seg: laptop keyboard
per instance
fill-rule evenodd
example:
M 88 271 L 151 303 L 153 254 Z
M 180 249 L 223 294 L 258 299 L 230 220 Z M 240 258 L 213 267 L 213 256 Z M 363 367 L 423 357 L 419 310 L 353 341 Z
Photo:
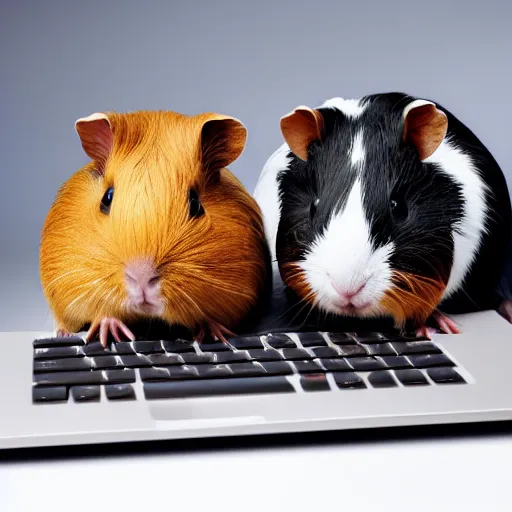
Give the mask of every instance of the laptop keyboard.
M 246 336 L 231 338 L 228 344 L 218 342 L 201 344 L 183 340 L 153 340 L 115 343 L 104 349 L 98 341 L 87 344 L 79 336 L 56 338 L 38 339 L 33 342 L 33 403 L 48 403 L 72 400 L 79 403 L 103 400 L 113 401 L 141 399 L 152 400 L 210 396 L 352 390 L 462 384 L 466 382 L 451 359 L 433 342 L 425 338 L 408 337 L 379 333 L 336 333 L 303 332 L 287 334 L 278 333 L 259 336 Z M 139 382 L 142 386 L 142 393 L 136 393 Z

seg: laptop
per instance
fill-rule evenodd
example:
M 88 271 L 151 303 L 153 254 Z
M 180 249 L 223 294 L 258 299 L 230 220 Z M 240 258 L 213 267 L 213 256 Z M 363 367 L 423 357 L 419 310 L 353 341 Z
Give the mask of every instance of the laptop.
M 0 427 L 0 449 L 9 449 L 234 436 L 369 429 L 392 427 L 504 421 L 512 419 L 512 382 L 507 377 L 512 357 L 512 326 L 495 311 L 479 311 L 452 317 L 461 326 L 461 335 L 435 334 L 431 340 L 418 338 L 412 333 L 400 333 L 386 322 L 317 317 L 301 305 L 292 308 L 286 290 L 275 275 L 273 291 L 260 316 L 225 344 L 211 340 L 200 344 L 170 331 L 156 334 L 149 329 L 139 329 L 136 341 L 110 344 L 105 350 L 97 341 L 86 345 L 81 335 L 59 339 L 51 332 L 0 332 L 0 405 L 3 411 Z

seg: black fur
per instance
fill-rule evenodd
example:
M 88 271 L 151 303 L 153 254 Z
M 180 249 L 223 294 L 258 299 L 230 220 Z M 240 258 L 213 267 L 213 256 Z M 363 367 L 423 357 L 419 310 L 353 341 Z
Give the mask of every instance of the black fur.
M 301 261 L 314 240 L 325 228 L 332 213 L 342 210 L 357 174 L 348 159 L 351 141 L 360 129 L 364 130 L 363 138 L 366 157 L 360 172 L 364 194 L 363 205 L 371 230 L 372 244 L 375 249 L 393 240 L 395 249 L 391 262 L 392 268 L 446 281 L 450 273 L 453 256 L 453 231 L 464 216 L 466 207 L 460 186 L 433 164 L 421 163 L 415 147 L 403 141 L 403 108 L 415 98 L 402 93 L 388 93 L 363 97 L 366 107 L 360 117 L 350 118 L 337 109 L 319 108 L 325 120 L 325 138 L 323 143 L 314 143 L 309 147 L 308 162 L 303 162 L 290 152 L 291 164 L 277 176 L 282 209 L 276 244 L 278 263 Z M 484 198 L 490 208 L 491 216 L 480 250 L 462 289 L 443 304 L 443 310 L 448 313 L 466 312 L 497 307 L 499 302 L 498 283 L 503 270 L 505 253 L 511 238 L 511 205 L 505 178 L 494 158 L 476 136 L 453 115 L 440 105 L 435 105 L 448 115 L 448 138 L 469 155 L 476 164 L 482 178 L 492 192 Z

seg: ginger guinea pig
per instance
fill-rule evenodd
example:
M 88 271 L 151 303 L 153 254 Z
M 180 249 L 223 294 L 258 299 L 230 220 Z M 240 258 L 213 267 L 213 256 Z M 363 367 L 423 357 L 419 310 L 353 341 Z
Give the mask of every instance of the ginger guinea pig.
M 441 312 L 454 313 L 497 308 L 508 320 L 512 320 L 512 231 L 510 198 L 505 178 L 496 161 L 475 134 L 439 104 L 400 93 L 373 94 L 353 101 L 334 97 L 317 108 L 299 107 L 281 119 L 281 129 L 285 142 L 267 161 L 253 194 L 262 209 L 269 246 L 284 283 L 303 301 L 326 313 L 363 318 L 391 316 L 397 327 L 413 326 L 428 337 L 432 332 L 426 325 L 427 319 L 445 332 L 458 332 L 458 326 Z
M 99 331 L 101 341 L 105 346 L 109 332 L 118 342 L 122 337 L 135 338 L 126 324 L 140 319 L 155 318 L 190 329 L 199 341 L 206 334 L 222 339 L 240 322 L 256 303 L 266 276 L 265 255 L 266 247 L 261 212 L 256 202 L 226 166 L 239 157 L 245 147 L 246 129 L 238 119 L 213 113 L 190 116 L 164 111 L 141 111 L 132 113 L 97 113 L 77 121 L 75 126 L 85 152 L 93 161 L 72 175 L 61 187 L 50 209 L 42 230 L 40 250 L 40 274 L 43 290 L 61 334 L 76 332 L 89 323 L 87 342 Z

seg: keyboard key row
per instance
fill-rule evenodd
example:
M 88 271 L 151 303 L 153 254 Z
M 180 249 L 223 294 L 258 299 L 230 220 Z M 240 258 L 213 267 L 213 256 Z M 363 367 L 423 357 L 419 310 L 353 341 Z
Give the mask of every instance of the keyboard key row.
M 300 373 L 315 373 L 325 371 L 371 371 L 391 369 L 426 368 L 440 366 L 456 366 L 445 354 L 433 354 L 404 356 L 358 357 L 345 358 L 337 357 L 327 357 L 303 359 L 290 359 L 285 362 L 277 350 L 258 350 L 235 352 L 221 352 L 215 355 L 190 353 L 178 354 L 162 354 L 110 356 L 35 360 L 33 367 L 34 375 L 50 373 L 82 372 L 104 370 L 118 370 L 138 368 L 152 370 L 154 374 L 172 371 L 175 375 L 193 376 L 206 374 L 212 365 L 229 364 L 232 374 L 241 374 L 251 368 L 254 375 L 262 372 L 262 365 L 254 363 L 281 362 Z M 299 349 L 283 349 L 293 351 L 298 358 L 303 352 Z M 250 361 L 252 355 L 256 360 Z M 327 354 L 331 352 L 321 352 Z
M 224 370 L 229 372 L 229 368 L 202 366 L 203 376 L 199 379 L 172 380 L 172 372 L 162 372 L 163 369 L 141 369 L 141 376 L 145 399 L 181 398 L 220 395 L 239 395 L 259 393 L 287 393 L 296 392 L 293 386 L 285 376 L 289 371 L 281 365 L 286 364 L 279 362 L 264 363 L 270 366 L 268 374 L 256 376 L 249 372 L 242 376 L 236 375 L 229 379 L 215 378 L 215 372 Z M 33 387 L 33 402 L 54 402 L 67 401 L 69 392 L 75 402 L 96 402 L 100 400 L 101 386 L 96 383 L 86 383 L 81 379 L 68 379 L 67 385 L 58 385 L 48 380 L 41 380 L 39 385 Z M 328 391 L 332 389 L 327 376 L 331 374 L 335 384 L 339 389 L 363 389 L 368 387 L 362 376 L 353 371 L 335 371 L 327 373 L 308 373 L 300 375 L 300 386 L 305 392 Z M 415 369 L 390 371 L 377 371 L 369 373 L 367 378 L 370 386 L 377 389 L 397 387 L 399 381 L 404 387 L 430 384 L 422 371 Z M 107 400 L 131 400 L 136 398 L 134 389 L 131 384 L 132 380 L 121 382 L 110 381 L 104 385 Z M 425 370 L 430 379 L 437 384 L 453 383 L 458 384 L 466 382 L 454 367 L 438 367 Z

